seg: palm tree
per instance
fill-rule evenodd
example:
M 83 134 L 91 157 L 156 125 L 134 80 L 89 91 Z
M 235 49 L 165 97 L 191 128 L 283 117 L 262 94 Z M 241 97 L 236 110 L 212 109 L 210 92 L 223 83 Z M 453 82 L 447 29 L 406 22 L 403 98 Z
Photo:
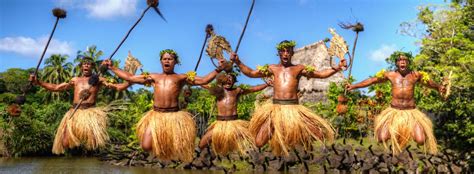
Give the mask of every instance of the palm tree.
M 69 81 L 72 77 L 72 73 L 73 65 L 71 62 L 66 62 L 68 56 L 66 55 L 54 54 L 53 55 L 45 60 L 45 66 L 42 71 L 42 77 L 41 79 L 46 82 L 51 83 L 58 84 Z M 63 97 L 61 97 L 60 93 L 56 92 L 52 92 L 48 97 L 48 99 L 58 100 Z

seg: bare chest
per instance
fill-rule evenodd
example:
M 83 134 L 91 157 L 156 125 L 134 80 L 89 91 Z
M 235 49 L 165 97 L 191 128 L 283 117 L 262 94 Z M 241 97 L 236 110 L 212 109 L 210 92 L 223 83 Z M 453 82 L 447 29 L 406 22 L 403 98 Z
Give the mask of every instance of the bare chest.
M 291 67 L 285 68 L 283 67 L 273 68 L 274 80 L 275 85 L 293 85 L 298 83 L 299 74 L 300 70 L 295 67 Z
M 414 75 L 410 74 L 403 76 L 398 74 L 396 75 L 391 76 L 393 77 L 389 77 L 390 82 L 391 80 L 392 86 L 392 87 L 397 88 L 401 88 L 406 89 L 406 88 L 410 89 L 414 88 L 415 83 L 416 85 L 417 79 Z

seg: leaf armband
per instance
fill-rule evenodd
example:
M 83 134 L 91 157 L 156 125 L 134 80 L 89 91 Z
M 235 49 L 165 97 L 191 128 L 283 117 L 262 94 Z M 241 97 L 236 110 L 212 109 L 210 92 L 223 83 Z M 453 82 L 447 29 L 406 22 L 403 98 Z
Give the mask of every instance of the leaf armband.
M 257 66 L 257 70 L 262 73 L 262 74 L 266 76 L 270 75 L 269 65 L 267 64 L 263 65 L 265 66 L 261 66 L 259 65 Z
M 311 73 L 315 71 L 317 69 L 315 67 L 310 65 L 306 65 L 304 69 L 306 72 Z
M 151 86 L 151 82 L 150 78 L 151 80 L 150 73 L 148 72 L 142 72 L 143 77 L 145 81 L 144 85 L 147 87 L 150 87 Z
M 427 73 L 423 71 L 418 72 L 422 75 L 422 79 L 421 79 L 423 83 L 428 83 L 429 80 L 431 80 L 428 74 L 429 73 Z
M 190 71 L 186 73 L 187 77 L 187 80 L 193 82 L 195 79 L 197 73 L 194 71 Z
M 375 77 L 379 79 L 381 79 L 385 78 L 385 75 L 384 75 L 386 71 L 387 70 L 384 69 L 380 70 L 380 71 L 376 73 Z

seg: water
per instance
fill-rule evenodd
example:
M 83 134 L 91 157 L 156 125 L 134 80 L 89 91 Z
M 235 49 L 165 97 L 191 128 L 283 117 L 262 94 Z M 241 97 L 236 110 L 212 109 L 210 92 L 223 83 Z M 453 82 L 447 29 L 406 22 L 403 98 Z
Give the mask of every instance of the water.
M 32 173 L 43 174 L 57 173 L 86 174 L 115 173 L 129 173 L 136 174 L 140 173 L 166 174 L 186 174 L 223 173 L 222 171 L 200 170 L 165 169 L 157 168 L 133 167 L 123 167 L 110 165 L 95 158 L 79 157 L 34 157 L 30 158 L 26 157 L 20 158 L 0 158 L 0 174 L 19 173 L 26 173 L 24 174 Z

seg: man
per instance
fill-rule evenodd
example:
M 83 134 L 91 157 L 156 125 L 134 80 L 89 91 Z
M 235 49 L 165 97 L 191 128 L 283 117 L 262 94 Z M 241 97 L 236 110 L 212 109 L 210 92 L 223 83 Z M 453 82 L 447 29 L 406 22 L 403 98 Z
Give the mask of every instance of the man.
M 240 96 L 265 89 L 269 85 L 264 84 L 251 87 L 247 87 L 243 85 L 236 87 L 234 85 L 236 81 L 236 75 L 233 73 L 226 73 L 224 74 L 219 74 L 215 85 L 204 85 L 201 87 L 208 89 L 212 95 L 216 96 L 217 113 L 217 121 L 210 125 L 199 144 L 199 148 L 203 149 L 209 144 L 210 144 L 214 152 L 219 155 L 226 155 L 230 152 L 237 151 L 241 154 L 248 155 L 248 151 L 256 150 L 253 136 L 248 129 L 248 121 L 242 120 L 238 120 L 237 104 Z
M 80 65 L 81 69 L 81 76 L 72 78 L 69 82 L 58 84 L 54 84 L 38 81 L 35 75 L 30 75 L 30 80 L 33 84 L 41 86 L 50 91 L 54 91 L 54 92 L 67 90 L 73 87 L 74 91 L 73 106 L 64 116 L 57 130 L 52 151 L 55 154 L 62 154 L 68 148 L 72 148 L 78 146 L 83 142 L 87 150 L 93 150 L 104 146 L 108 138 L 106 130 L 107 120 L 107 115 L 102 107 L 95 107 L 96 100 L 99 89 L 103 86 L 117 90 L 125 90 L 129 85 L 129 83 L 115 84 L 108 83 L 106 79 L 101 77 L 97 79 L 97 76 L 93 75 L 95 64 L 92 58 L 88 57 L 84 57 L 81 61 Z M 79 103 L 83 97 L 83 101 L 76 111 L 72 116 L 74 109 Z M 99 80 L 97 84 L 90 83 L 95 80 Z
M 410 54 L 402 53 L 396 58 L 396 65 L 397 69 L 394 71 L 386 72 L 383 70 L 377 73 L 375 77 L 367 79 L 359 83 L 352 85 L 348 85 L 345 87 L 349 90 L 366 87 L 375 84 L 390 81 L 392 88 L 392 97 L 391 106 L 381 112 L 379 116 L 375 118 L 375 136 L 378 141 L 384 143 L 390 139 L 392 146 L 392 152 L 395 154 L 399 154 L 411 139 L 420 144 L 425 144 L 428 151 L 433 154 L 437 152 L 437 147 L 436 140 L 433 134 L 433 130 L 431 121 L 425 114 L 416 109 L 414 94 L 415 83 L 420 83 L 430 88 L 437 89 L 441 94 L 445 91 L 444 87 L 430 80 L 427 74 L 423 72 L 411 71 L 409 67 L 410 59 L 409 61 Z
M 191 114 L 180 110 L 178 98 L 181 90 L 185 84 L 196 85 L 204 85 L 210 82 L 222 69 L 217 69 L 204 77 L 195 76 L 195 72 L 190 72 L 186 74 L 176 74 L 174 71 L 175 64 L 179 64 L 178 54 L 169 48 L 160 52 L 160 57 L 163 73 L 157 73 L 141 75 L 134 75 L 113 66 L 110 60 L 102 62 L 119 77 L 132 83 L 146 84 L 154 86 L 154 104 L 153 109 L 145 114 L 137 125 L 137 132 L 141 145 L 144 150 L 149 151 L 160 159 L 167 160 L 180 160 L 186 162 L 192 162 L 193 156 L 196 133 L 196 126 Z
M 298 104 L 298 94 L 297 90 L 300 77 L 304 76 L 308 78 L 327 78 L 339 71 L 345 66 L 345 60 L 341 60 L 338 68 L 319 71 L 315 71 L 314 67 L 301 65 L 296 65 L 291 63 L 295 42 L 286 40 L 277 45 L 278 54 L 280 58 L 280 64 L 266 65 L 262 67 L 257 67 L 257 70 L 253 70 L 241 62 L 237 55 L 233 54 L 231 58 L 239 67 L 244 74 L 252 78 L 267 77 L 273 77 L 273 85 L 274 89 L 273 102 L 263 106 L 254 113 L 250 122 L 250 130 L 256 138 L 256 143 L 257 147 L 261 147 L 269 142 L 274 154 L 279 156 L 283 155 L 287 156 L 290 149 L 302 145 L 306 150 L 310 148 L 313 141 L 318 140 L 322 141 L 324 140 L 333 141 L 335 133 L 330 123 L 313 113 L 307 108 Z

